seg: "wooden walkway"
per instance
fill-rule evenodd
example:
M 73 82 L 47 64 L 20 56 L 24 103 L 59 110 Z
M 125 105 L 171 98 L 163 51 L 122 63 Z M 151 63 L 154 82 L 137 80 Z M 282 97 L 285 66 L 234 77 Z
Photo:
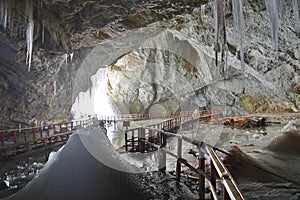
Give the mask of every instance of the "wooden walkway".
M 159 130 L 175 133 L 180 127 L 184 127 L 193 124 L 198 121 L 203 121 L 207 120 L 211 118 L 218 118 L 223 114 L 219 111 L 211 110 L 203 110 L 205 111 L 193 112 L 183 112 L 171 113 L 169 119 L 157 124 L 153 124 L 146 127 L 155 128 Z M 136 127 L 138 128 L 130 129 L 125 131 L 125 147 L 126 151 L 135 152 L 139 152 L 144 153 L 146 149 L 145 141 L 150 143 L 154 143 L 158 141 L 158 131 L 153 131 L 144 127 Z
M 66 142 L 75 129 L 72 121 L 67 123 L 55 124 L 51 126 L 46 126 L 42 127 L 40 126 L 27 128 L 13 129 L 0 131 L 1 137 L 0 155 L 0 159 L 9 156 L 15 156 L 24 153 L 32 151 L 43 148 L 51 148 L 56 146 L 60 146 L 66 143 Z
M 169 118 L 160 123 L 128 130 L 125 131 L 125 145 L 126 151 L 145 153 L 159 149 L 159 160 L 158 166 L 159 170 L 166 170 L 166 156 L 167 154 L 177 159 L 176 172 L 177 187 L 179 187 L 181 172 L 181 165 L 185 165 L 192 171 L 199 175 L 199 199 L 205 199 L 205 182 L 209 183 L 211 194 L 211 199 L 219 199 L 216 190 L 216 179 L 220 180 L 223 187 L 223 199 L 245 199 L 238 186 L 226 167 L 218 157 L 213 147 L 208 144 L 176 134 L 177 130 L 182 127 L 189 126 L 196 122 L 220 117 L 223 114 L 219 111 L 209 110 L 197 112 L 187 112 L 169 113 L 166 115 L 157 115 L 156 118 Z M 113 117 L 109 116 L 94 118 L 90 118 L 87 120 L 34 127 L 5 130 L 0 130 L 0 136 L 1 140 L 0 147 L 0 159 L 10 156 L 14 156 L 20 154 L 33 151 L 44 148 L 46 150 L 53 147 L 65 144 L 72 133 L 77 129 L 85 128 L 94 125 L 99 125 L 99 121 L 111 122 L 145 120 L 150 119 L 150 115 L 129 114 L 118 116 Z M 199 151 L 199 166 L 197 169 L 186 161 L 182 155 L 182 142 L 196 145 Z M 166 149 L 167 139 L 170 136 L 178 139 L 177 150 L 177 154 L 172 153 Z M 210 158 L 210 174 L 206 174 L 204 151 Z M 152 114 L 151 119 L 154 119 Z
M 226 200 L 230 199 L 239 200 L 244 200 L 245 198 L 233 177 L 217 155 L 213 147 L 203 142 L 188 138 L 183 135 L 176 134 L 177 129 L 183 126 L 190 125 L 198 121 L 208 120 L 210 118 L 218 118 L 222 114 L 218 111 L 213 111 L 209 110 L 196 113 L 182 114 L 184 115 L 179 114 L 170 119 L 158 124 L 154 124 L 146 127 L 141 127 L 125 131 L 125 145 L 126 151 L 145 153 L 158 150 L 158 169 L 163 171 L 166 170 L 166 159 L 167 155 L 176 158 L 177 162 L 176 167 L 176 186 L 179 188 L 182 170 L 181 169 L 183 164 L 198 176 L 199 188 L 199 199 L 206 199 L 205 192 L 206 184 L 208 183 L 210 190 L 210 199 L 222 199 Z M 196 168 L 185 159 L 183 158 L 182 149 L 183 142 L 194 145 L 198 148 L 198 167 Z M 167 137 L 173 137 L 177 138 L 177 153 L 173 153 L 166 148 L 168 142 Z M 217 187 L 216 183 L 218 179 L 222 185 L 223 195 L 217 195 Z M 209 168 L 209 174 L 207 171 L 205 161 L 205 153 L 210 157 Z

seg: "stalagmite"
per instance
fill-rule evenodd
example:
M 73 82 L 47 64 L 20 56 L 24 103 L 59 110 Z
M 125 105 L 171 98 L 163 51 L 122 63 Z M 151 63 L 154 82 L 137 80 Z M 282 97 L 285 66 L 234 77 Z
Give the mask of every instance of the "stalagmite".
M 26 8 L 25 12 L 27 17 L 27 29 L 26 33 L 27 49 L 26 64 L 28 64 L 28 72 L 30 72 L 32 58 L 33 42 L 34 25 L 33 16 L 33 4 L 32 0 L 28 0 L 27 2 L 26 0 Z
M 245 33 L 245 25 L 243 11 L 243 1 L 241 0 L 232 0 L 233 12 L 234 21 L 235 27 L 237 34 L 239 37 L 240 58 L 241 64 L 241 69 L 244 73 L 245 66 L 244 59 L 244 51 Z
M 273 49 L 275 52 L 276 61 L 278 58 L 278 24 L 278 1 L 276 0 L 266 0 L 267 9 L 268 9 L 270 14 L 270 18 L 272 34 L 273 45 Z
M 299 10 L 299 5 L 298 0 L 292 0 L 293 2 L 293 6 L 295 21 L 295 31 L 296 33 L 300 33 L 300 25 Z

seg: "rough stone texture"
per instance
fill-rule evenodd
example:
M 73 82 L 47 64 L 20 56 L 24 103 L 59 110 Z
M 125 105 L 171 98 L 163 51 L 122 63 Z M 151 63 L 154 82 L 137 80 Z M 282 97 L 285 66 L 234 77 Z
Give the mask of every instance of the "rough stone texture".
M 213 19 L 210 6 L 206 6 L 205 16 L 200 16 L 200 9 L 195 9 L 193 13 L 184 16 L 180 29 L 166 31 L 159 35 L 146 41 L 153 51 L 134 52 L 124 56 L 113 65 L 111 69 L 120 69 L 118 70 L 109 70 L 109 90 L 113 100 L 129 107 L 133 104 L 142 109 L 140 104 L 147 106 L 138 112 L 147 112 L 147 108 L 156 103 L 160 103 L 165 106 L 169 104 L 180 104 L 184 96 L 192 105 L 194 99 L 200 96 L 207 101 L 205 106 L 223 105 L 228 114 L 239 114 L 243 113 L 297 111 L 299 110 L 299 61 L 297 57 L 299 45 L 299 37 L 294 30 L 294 22 L 291 7 L 287 8 L 287 16 L 282 19 L 279 34 L 279 59 L 275 61 L 275 53 L 272 49 L 272 42 L 268 12 L 263 8 L 259 8 L 250 0 L 246 7 L 245 15 L 246 25 L 246 40 L 245 57 L 246 67 L 245 74 L 240 72 L 239 53 L 239 48 L 236 31 L 232 24 L 232 14 L 230 9 L 226 15 L 227 36 L 229 51 L 227 66 L 224 72 L 222 66 L 214 67 L 214 50 Z M 165 95 L 169 95 L 166 91 L 144 86 L 139 79 L 143 81 L 150 82 L 154 79 L 158 85 L 163 85 L 173 91 L 169 98 L 172 103 L 165 104 Z M 179 59 L 173 59 L 172 53 L 177 57 L 185 58 L 188 62 L 184 63 Z M 134 57 L 138 58 L 136 63 L 132 63 Z M 181 97 L 174 100 L 173 96 Z M 129 69 L 134 67 L 134 73 Z M 155 95 L 155 99 L 151 96 L 153 92 Z M 178 74 L 172 75 L 171 71 Z
M 280 21 L 279 40 L 279 60 L 275 61 L 273 52 L 269 19 L 263 0 L 257 1 L 248 0 L 245 9 L 246 34 L 245 51 L 246 74 L 240 73 L 239 49 L 236 32 L 233 25 L 230 1 L 226 1 L 226 17 L 228 49 L 228 67 L 222 63 L 216 68 L 214 58 L 214 23 L 212 6 L 205 1 L 162 1 L 156 0 L 148 1 L 102 0 L 104 1 L 57 0 L 51 1 L 45 0 L 35 4 L 34 13 L 35 26 L 33 59 L 31 73 L 26 72 L 25 60 L 26 52 L 25 34 L 24 1 L 16 1 L 16 8 L 11 18 L 13 26 L 1 29 L 1 35 L 0 102 L 1 106 L 0 127 L 14 127 L 20 124 L 27 124 L 67 120 L 71 118 L 70 109 L 78 93 L 87 90 L 91 85 L 90 76 L 96 73 L 98 68 L 108 66 L 108 92 L 123 112 L 147 112 L 152 105 L 161 104 L 167 111 L 172 110 L 214 106 L 224 106 L 229 114 L 240 114 L 246 112 L 296 111 L 300 109 L 299 58 L 300 53 L 299 36 L 294 31 L 293 11 L 288 0 L 287 15 Z M 205 4 L 205 15 L 201 15 L 200 5 Z M 74 58 L 71 63 L 71 52 Z M 42 42 L 43 29 L 45 34 Z

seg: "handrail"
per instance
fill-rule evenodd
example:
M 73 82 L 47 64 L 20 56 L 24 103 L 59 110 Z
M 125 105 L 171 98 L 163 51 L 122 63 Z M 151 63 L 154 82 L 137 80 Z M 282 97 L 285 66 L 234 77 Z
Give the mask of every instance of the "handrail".
M 231 199 L 241 200 L 245 199 L 238 186 L 234 179 L 228 170 L 217 155 L 213 149 L 209 145 L 205 145 L 206 149 L 206 151 L 210 157 L 217 172 L 228 194 Z
M 181 140 L 194 145 L 199 148 L 199 154 L 204 150 L 210 157 L 212 162 L 210 167 L 216 169 L 221 181 L 224 186 L 226 191 L 231 199 L 240 200 L 244 200 L 245 198 L 239 188 L 233 177 L 217 155 L 211 146 L 202 141 L 194 140 L 196 139 L 191 139 L 185 136 L 176 134 L 169 132 L 163 131 L 159 129 L 148 127 L 143 127 L 153 131 L 157 131 L 162 134 L 166 136 L 170 136 L 178 138 L 178 148 L 182 149 Z M 181 158 L 181 153 L 177 156 L 170 152 L 164 147 L 159 147 L 167 153 L 173 157 L 177 158 L 177 162 L 184 164 L 193 171 L 199 175 L 207 179 L 212 192 L 212 198 L 216 200 L 216 194 L 215 187 L 212 182 L 213 175 L 210 177 L 205 173 L 205 169 L 200 166 L 197 170 L 185 160 L 186 159 Z M 176 174 L 178 179 L 180 180 L 180 167 L 176 167 Z M 204 156 L 202 152 L 202 161 L 203 161 L 202 165 L 204 166 Z M 199 158 L 199 163 L 201 162 L 201 158 Z M 202 197 L 203 197 L 204 193 L 201 193 Z M 144 139 L 145 143 L 148 142 Z M 179 149 L 178 152 L 182 152 Z M 204 180 L 203 182 L 203 188 L 204 186 Z M 204 188 L 201 189 L 204 190 Z
M 211 146 L 202 141 L 195 140 L 185 136 L 176 134 L 168 131 L 174 128 L 174 126 L 179 126 L 185 123 L 189 123 L 202 118 L 217 116 L 221 112 L 208 111 L 210 112 L 204 112 L 200 114 L 195 113 L 199 118 L 195 118 L 191 115 L 187 113 L 188 119 L 181 115 L 177 115 L 172 119 L 167 120 L 160 123 L 147 126 L 140 127 L 125 131 L 126 151 L 128 151 L 128 142 L 131 143 L 132 149 L 143 153 L 145 152 L 145 144 L 147 144 L 161 150 L 159 151 L 160 157 L 158 165 L 160 169 L 165 169 L 166 163 L 166 154 L 176 158 L 177 160 L 176 172 L 177 186 L 179 185 L 181 170 L 181 164 L 185 165 L 190 169 L 199 175 L 199 199 L 205 199 L 205 179 L 207 180 L 211 189 L 211 199 L 217 199 L 216 188 L 216 175 L 218 175 L 223 185 L 223 198 L 226 199 L 228 198 L 240 200 L 245 199 L 237 184 L 230 173 L 211 147 Z M 190 165 L 186 160 L 182 158 L 182 141 L 192 144 L 198 147 L 199 153 L 199 168 L 197 169 Z M 177 151 L 177 155 L 165 148 L 167 143 L 166 136 L 178 138 Z M 207 175 L 205 171 L 205 164 L 204 151 L 211 157 L 211 176 Z M 128 133 L 132 133 L 132 137 L 128 141 Z M 135 142 L 138 142 L 138 148 L 135 149 Z M 137 137 L 133 134 L 138 131 Z M 181 121 L 183 117 L 185 121 Z M 164 126 L 167 122 L 168 126 Z M 164 130 L 161 130 L 163 126 Z

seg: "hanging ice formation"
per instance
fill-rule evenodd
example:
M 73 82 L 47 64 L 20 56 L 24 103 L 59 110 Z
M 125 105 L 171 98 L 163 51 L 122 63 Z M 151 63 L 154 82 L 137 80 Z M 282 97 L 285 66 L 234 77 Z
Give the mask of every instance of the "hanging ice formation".
M 73 52 L 69 54 L 70 56 L 70 61 L 72 64 L 72 61 L 74 53 Z
M 204 21 L 205 12 L 206 6 L 204 3 L 202 6 L 201 4 L 200 13 L 202 22 L 203 21 Z
M 68 52 L 67 54 L 66 52 L 65 57 L 66 67 L 68 64 Z
M 294 13 L 295 21 L 295 31 L 296 33 L 300 33 L 300 25 L 299 10 L 299 5 L 298 0 L 292 0 Z
M 54 81 L 53 84 L 54 89 L 53 90 L 54 96 L 56 96 L 56 81 Z
M 10 23 L 10 1 L 6 0 L 2 0 L 0 5 L 1 7 L 1 25 L 5 28 L 3 29 L 7 29 L 7 27 Z
M 266 2 L 267 9 L 269 10 L 270 16 L 271 27 L 272 35 L 273 45 L 273 49 L 275 52 L 276 61 L 278 58 L 278 0 L 265 0 Z
M 215 42 L 214 46 L 215 54 L 215 63 L 217 67 L 218 65 L 218 52 L 221 51 L 221 60 L 223 63 L 226 47 L 226 42 L 227 44 L 226 37 L 225 16 L 224 15 L 224 7 L 223 0 L 214 0 L 214 22 L 215 28 L 214 26 L 215 32 Z M 219 38 L 221 39 L 221 43 L 220 45 L 221 49 L 219 49 Z
M 278 0 L 278 6 L 279 18 L 282 19 L 283 19 L 284 16 L 285 18 L 286 12 L 286 0 Z
M 44 21 L 42 21 L 42 44 L 44 44 L 45 37 L 44 39 L 45 35 L 45 30 L 43 29 L 45 29 L 44 25 Z
M 26 64 L 28 64 L 28 72 L 30 72 L 32 57 L 33 35 L 34 29 L 33 12 L 33 1 L 31 0 L 27 0 L 26 3 L 25 13 L 27 17 L 27 26 L 26 35 L 27 49 L 26 60 Z
M 236 32 L 238 33 L 239 37 L 240 58 L 241 64 L 241 69 L 244 73 L 245 68 L 244 57 L 244 51 L 245 33 L 245 25 L 243 11 L 243 0 L 232 0 L 233 11 L 233 15 Z

